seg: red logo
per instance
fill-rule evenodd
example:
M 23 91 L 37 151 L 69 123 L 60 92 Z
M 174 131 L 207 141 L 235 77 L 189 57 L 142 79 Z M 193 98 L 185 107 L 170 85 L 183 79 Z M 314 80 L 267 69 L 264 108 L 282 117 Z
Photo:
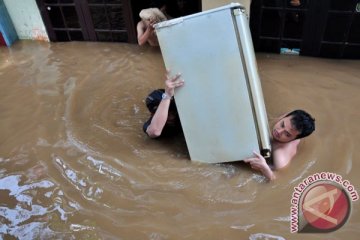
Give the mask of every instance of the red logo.
M 320 182 L 309 186 L 302 199 L 301 203 L 302 217 L 302 226 L 300 232 L 330 232 L 336 230 L 345 224 L 350 214 L 350 200 L 343 188 L 337 186 L 336 184 L 328 182 Z

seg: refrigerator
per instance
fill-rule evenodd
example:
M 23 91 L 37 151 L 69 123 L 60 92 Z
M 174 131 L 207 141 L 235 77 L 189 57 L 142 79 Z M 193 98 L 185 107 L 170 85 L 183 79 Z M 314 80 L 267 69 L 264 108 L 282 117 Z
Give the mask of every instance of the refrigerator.
M 172 74 L 181 73 L 185 83 L 182 87 L 175 89 L 175 100 L 189 153 L 191 160 L 209 163 L 215 163 L 239 161 L 251 156 L 254 150 L 269 158 L 271 151 L 270 135 L 265 105 L 252 42 L 246 10 L 241 4 L 233 3 L 225 6 L 190 15 L 161 22 L 154 26 L 158 39 L 165 66 Z

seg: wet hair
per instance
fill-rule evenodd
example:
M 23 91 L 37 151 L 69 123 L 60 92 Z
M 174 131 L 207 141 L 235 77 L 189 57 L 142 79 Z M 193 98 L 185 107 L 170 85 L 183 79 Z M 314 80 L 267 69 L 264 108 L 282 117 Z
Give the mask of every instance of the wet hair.
M 297 139 L 303 138 L 311 134 L 315 129 L 315 119 L 308 113 L 303 110 L 294 110 L 286 115 L 285 117 L 291 116 L 291 123 L 296 129 L 296 130 L 300 132 L 296 138 Z
M 167 20 L 166 16 L 157 8 L 148 8 L 140 11 L 139 15 L 142 20 L 156 20 L 154 21 L 159 22 Z

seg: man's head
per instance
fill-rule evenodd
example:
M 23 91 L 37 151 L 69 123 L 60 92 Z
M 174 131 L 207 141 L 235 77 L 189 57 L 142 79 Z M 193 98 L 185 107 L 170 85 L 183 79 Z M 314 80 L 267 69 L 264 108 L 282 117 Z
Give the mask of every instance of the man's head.
M 303 138 L 311 134 L 315 129 L 315 119 L 311 115 L 306 112 L 302 110 L 294 110 L 278 121 L 273 128 L 272 133 L 274 139 L 280 142 L 286 143 L 291 141 L 297 139 Z
M 148 8 L 140 11 L 139 15 L 141 19 L 145 21 L 149 24 L 150 22 L 154 22 L 155 23 L 167 20 L 166 16 L 157 8 Z

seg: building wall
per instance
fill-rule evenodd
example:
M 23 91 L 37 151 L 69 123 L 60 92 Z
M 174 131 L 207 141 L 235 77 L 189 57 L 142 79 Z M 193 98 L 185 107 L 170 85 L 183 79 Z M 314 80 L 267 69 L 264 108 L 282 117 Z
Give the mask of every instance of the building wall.
M 38 8 L 35 0 L 3 0 L 17 33 L 18 37 L 22 39 L 42 40 L 49 41 L 45 26 L 42 19 Z M 250 4 L 251 0 L 236 0 L 238 1 L 230 0 L 202 0 L 202 11 L 226 5 L 232 2 L 238 2 L 246 8 L 249 14 Z
M 203 11 L 206 10 L 222 6 L 229 4 L 233 2 L 237 2 L 241 4 L 246 8 L 248 15 L 249 15 L 250 6 L 251 0 L 202 0 L 202 9 Z
M 35 0 L 4 0 L 5 5 L 11 18 L 16 31 L 19 38 L 23 39 L 42 40 L 49 41 L 47 33 L 45 27 Z

